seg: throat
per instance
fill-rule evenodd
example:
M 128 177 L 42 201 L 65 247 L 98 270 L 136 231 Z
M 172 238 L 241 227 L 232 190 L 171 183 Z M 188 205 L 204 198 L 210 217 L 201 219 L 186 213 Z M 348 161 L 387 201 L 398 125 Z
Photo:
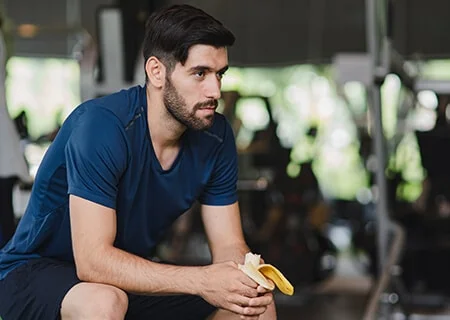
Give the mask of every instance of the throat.
M 167 170 L 171 169 L 174 163 L 177 158 L 181 148 L 180 145 L 176 145 L 178 146 L 162 148 L 158 149 L 155 145 L 154 148 L 156 157 L 162 169 L 166 171 Z

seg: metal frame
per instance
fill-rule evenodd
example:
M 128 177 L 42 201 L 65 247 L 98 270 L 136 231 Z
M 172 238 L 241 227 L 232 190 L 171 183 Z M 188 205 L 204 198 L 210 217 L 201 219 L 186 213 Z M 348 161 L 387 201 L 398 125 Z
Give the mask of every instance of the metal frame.
M 394 233 L 394 238 L 389 255 L 386 260 L 386 263 L 379 279 L 375 285 L 364 313 L 363 320 L 374 320 L 380 317 L 380 319 L 387 319 L 385 312 L 389 312 L 386 307 L 381 309 L 381 314 L 378 313 L 379 308 L 379 304 L 386 289 L 390 284 L 394 277 L 398 276 L 397 264 L 402 252 L 406 235 L 402 227 L 394 223 L 389 224 L 390 232 Z M 388 305 L 389 301 L 384 305 Z M 401 298 L 405 300 L 405 297 Z M 406 295 L 403 291 L 402 293 Z
M 367 50 L 371 58 L 372 77 L 368 88 L 369 107 L 373 115 L 371 118 L 372 122 L 374 141 L 374 149 L 377 160 L 376 181 L 378 192 L 378 196 L 376 209 L 377 217 L 377 236 L 379 263 L 379 270 L 381 273 L 386 261 L 387 253 L 388 226 L 389 218 L 387 199 L 387 183 L 385 173 L 387 161 L 386 150 L 386 140 L 384 135 L 382 121 L 381 90 L 381 86 L 387 73 L 386 66 L 384 63 L 382 51 L 386 49 L 379 46 L 385 44 L 383 40 L 385 37 L 380 32 L 380 27 L 377 18 L 378 11 L 377 6 L 381 2 L 376 0 L 366 0 L 366 26 Z M 387 2 L 385 0 L 380 1 Z
M 390 219 L 387 192 L 386 168 L 387 164 L 387 143 L 384 133 L 382 119 L 381 86 L 388 72 L 395 72 L 409 88 L 413 89 L 415 77 L 406 66 L 404 61 L 401 57 L 392 47 L 387 31 L 388 0 L 366 0 L 366 26 L 367 48 L 368 53 L 371 58 L 371 81 L 367 87 L 369 107 L 372 113 L 372 123 L 374 142 L 374 150 L 377 160 L 376 181 L 378 192 L 378 197 L 376 205 L 377 227 L 377 238 L 379 263 L 378 267 L 380 275 L 375 285 L 364 314 L 364 320 L 381 319 L 388 319 L 391 312 L 388 302 L 382 301 L 382 297 L 392 282 L 393 270 L 398 262 L 403 248 L 405 235 L 404 230 Z M 394 238 L 392 242 L 388 243 L 389 237 L 393 232 Z

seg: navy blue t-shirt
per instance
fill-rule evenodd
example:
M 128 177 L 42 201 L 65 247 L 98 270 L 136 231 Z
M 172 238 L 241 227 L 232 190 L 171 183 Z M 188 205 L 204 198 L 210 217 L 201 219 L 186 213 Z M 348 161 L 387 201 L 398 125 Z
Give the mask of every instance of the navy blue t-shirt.
M 236 203 L 237 159 L 235 143 L 231 127 L 223 116 L 216 113 L 213 127 L 204 131 L 188 130 L 183 134 L 179 154 L 170 169 L 164 171 L 155 155 L 149 133 L 147 119 L 147 104 L 145 87 L 137 86 L 108 96 L 88 101 L 77 107 L 67 119 L 45 155 L 36 176 L 29 203 L 13 238 L 0 252 L 0 279 L 4 278 L 11 270 L 30 259 L 41 257 L 49 257 L 66 261 L 73 261 L 69 216 L 69 194 L 74 195 L 116 210 L 117 218 L 117 233 L 114 246 L 142 257 L 148 257 L 157 242 L 175 219 L 191 207 L 197 199 L 203 204 L 220 206 Z

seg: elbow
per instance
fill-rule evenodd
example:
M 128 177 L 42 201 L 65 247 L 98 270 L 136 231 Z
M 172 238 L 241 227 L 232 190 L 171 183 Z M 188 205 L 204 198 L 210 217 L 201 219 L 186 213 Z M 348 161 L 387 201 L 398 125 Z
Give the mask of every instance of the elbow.
M 80 266 L 77 262 L 76 264 L 76 274 L 79 280 L 83 281 L 84 282 L 95 282 L 94 278 L 93 273 L 90 269 L 83 265 Z
M 79 279 L 84 282 L 99 282 L 101 281 L 100 277 L 101 273 L 97 271 L 103 269 L 99 265 L 101 259 L 96 259 L 94 254 L 75 254 L 75 260 L 76 274 Z

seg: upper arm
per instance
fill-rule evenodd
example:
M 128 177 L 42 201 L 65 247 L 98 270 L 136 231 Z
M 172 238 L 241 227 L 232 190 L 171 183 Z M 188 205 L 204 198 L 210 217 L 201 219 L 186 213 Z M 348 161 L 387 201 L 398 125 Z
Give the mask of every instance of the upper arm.
M 227 260 L 240 260 L 239 255 L 248 249 L 245 243 L 242 228 L 241 220 L 237 198 L 237 155 L 236 146 L 232 130 L 228 122 L 224 119 L 225 122 L 223 142 L 217 155 L 215 166 L 203 193 L 199 200 L 202 205 L 201 213 L 213 258 L 214 261 L 226 259 Z M 226 251 L 230 251 L 229 255 Z
M 223 255 L 223 251 L 232 248 L 240 248 L 247 250 L 243 234 L 238 202 L 232 203 L 234 204 L 223 206 L 214 206 L 202 205 L 201 212 L 206 234 L 207 235 L 213 258 L 217 257 L 219 255 Z
M 66 146 L 65 152 L 68 186 L 72 240 L 73 250 L 77 271 L 87 271 L 92 267 L 91 263 L 99 256 L 99 251 L 106 246 L 112 246 L 116 235 L 116 204 L 119 187 L 119 183 L 123 173 L 127 166 L 127 146 L 122 126 L 117 118 L 110 111 L 99 109 L 94 109 L 89 111 L 79 119 L 71 134 Z
M 73 250 L 76 267 L 79 274 L 92 267 L 91 263 L 93 259 L 98 258 L 98 250 L 109 246 L 113 246 L 116 234 L 116 214 L 115 210 L 76 196 L 71 195 L 69 198 L 71 231 Z

